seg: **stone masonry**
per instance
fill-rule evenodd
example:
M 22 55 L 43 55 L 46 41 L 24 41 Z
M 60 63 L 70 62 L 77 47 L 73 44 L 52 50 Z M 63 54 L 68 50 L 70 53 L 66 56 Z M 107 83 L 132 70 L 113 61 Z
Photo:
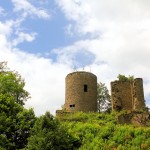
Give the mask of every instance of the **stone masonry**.
M 132 81 L 117 81 L 111 82 L 111 90 L 112 106 L 112 110 L 118 111 L 123 110 L 132 110 L 130 111 L 139 110 L 144 110 L 145 108 L 145 104 L 143 88 L 143 82 L 142 78 L 137 78 Z
M 81 71 L 77 71 L 79 72 L 74 72 L 67 75 L 66 78 L 66 87 L 65 100 L 64 109 L 67 111 L 74 112 L 78 111 L 89 112 L 96 112 L 97 110 L 97 77 L 93 74 L 89 72 Z

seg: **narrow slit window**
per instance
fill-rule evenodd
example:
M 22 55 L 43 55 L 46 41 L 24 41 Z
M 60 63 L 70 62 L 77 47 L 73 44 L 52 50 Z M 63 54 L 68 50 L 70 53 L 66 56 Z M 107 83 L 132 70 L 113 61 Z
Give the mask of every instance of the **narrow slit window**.
M 84 88 L 84 92 L 87 92 L 88 91 L 88 87 L 85 83 Z

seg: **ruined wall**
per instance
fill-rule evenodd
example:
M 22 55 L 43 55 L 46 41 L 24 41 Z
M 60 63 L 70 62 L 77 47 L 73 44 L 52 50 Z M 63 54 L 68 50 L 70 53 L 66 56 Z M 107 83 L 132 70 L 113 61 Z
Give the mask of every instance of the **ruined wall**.
M 138 112 L 134 111 L 134 112 L 120 114 L 117 118 L 119 124 L 133 124 L 135 126 L 148 126 L 149 128 L 150 124 L 150 114 L 147 112 Z
M 143 89 L 143 82 L 141 78 L 137 78 L 133 80 L 135 81 L 129 82 L 131 81 L 117 81 L 111 82 L 111 91 L 112 105 L 112 109 L 117 111 L 122 110 L 144 110 L 145 108 L 144 94 Z
M 143 80 L 140 78 L 136 78 L 133 83 L 133 90 L 134 88 L 133 93 L 133 109 L 136 110 L 142 110 L 146 107 L 145 104 L 144 97 L 143 84 Z
M 92 112 L 96 112 L 97 110 L 97 78 L 94 74 L 87 72 L 81 71 L 83 72 L 74 72 L 67 75 L 66 80 L 66 88 L 65 99 L 65 103 L 64 107 L 66 111 L 70 111 L 77 112 L 75 111 Z
M 130 82 L 118 81 L 113 81 L 115 82 L 111 82 L 111 93 L 112 105 L 112 109 L 115 110 L 119 111 L 120 110 L 131 110 L 132 108 L 132 97 L 131 90 L 132 88 Z

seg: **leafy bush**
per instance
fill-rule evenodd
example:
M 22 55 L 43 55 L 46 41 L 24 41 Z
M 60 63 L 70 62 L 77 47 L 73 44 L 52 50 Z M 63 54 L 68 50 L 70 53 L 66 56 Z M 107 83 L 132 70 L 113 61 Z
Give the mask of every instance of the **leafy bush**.
M 67 116 L 67 119 L 61 118 L 61 124 L 63 124 L 67 129 L 70 134 L 75 136 L 76 138 L 80 140 L 81 144 L 79 150 L 103 150 L 107 149 L 114 150 L 137 150 L 142 149 L 142 150 L 150 148 L 150 128 L 148 127 L 135 127 L 132 125 L 121 125 L 117 124 L 117 119 L 118 114 L 114 112 L 115 113 L 108 114 L 104 113 L 98 114 L 100 113 L 78 113 L 71 114 L 73 119 L 69 119 L 69 116 Z M 129 113 L 127 112 L 120 112 L 123 113 Z
M 133 81 L 134 80 L 134 76 L 130 76 L 130 75 L 127 77 L 124 75 L 119 74 L 117 77 L 119 80 L 120 81 Z
M 46 114 L 37 119 L 37 120 L 32 130 L 31 135 L 29 139 L 28 146 L 28 150 L 72 150 L 80 146 L 80 143 L 78 139 L 68 133 L 64 125 L 61 125 L 59 121 L 48 112 Z

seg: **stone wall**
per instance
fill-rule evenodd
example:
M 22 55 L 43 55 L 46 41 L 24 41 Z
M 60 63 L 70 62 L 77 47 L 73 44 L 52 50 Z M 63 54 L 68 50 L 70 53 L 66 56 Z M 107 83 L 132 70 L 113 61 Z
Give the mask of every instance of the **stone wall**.
M 150 126 L 150 114 L 147 112 L 139 112 L 133 111 L 135 112 L 132 112 L 124 114 L 120 114 L 117 119 L 118 119 L 118 123 L 121 124 L 132 124 L 136 126 Z
M 133 108 L 134 110 L 138 110 L 143 109 L 141 110 L 145 109 L 146 106 L 145 105 L 144 95 L 143 86 L 143 80 L 140 78 L 136 78 L 133 83 L 133 90 L 134 88 L 133 95 L 133 99 L 134 103 L 133 104 Z
M 122 110 L 131 110 L 132 108 L 132 97 L 131 90 L 132 88 L 130 82 L 118 81 L 113 81 L 115 82 L 111 82 L 111 93 L 112 105 L 112 109 L 115 110 L 119 111 Z
M 81 71 L 83 72 L 74 72 L 67 75 L 66 80 L 66 88 L 65 99 L 65 103 L 64 107 L 66 111 L 77 112 L 75 111 L 92 112 L 96 112 L 97 110 L 97 78 L 94 74 L 87 72 Z
M 62 110 L 56 110 L 56 116 L 61 117 L 61 116 L 65 116 L 69 114 L 70 114 L 70 112 Z
M 111 82 L 111 91 L 112 105 L 112 109 L 117 111 L 124 110 L 132 110 L 130 111 L 137 110 L 144 110 L 145 108 L 144 94 L 143 89 L 143 82 L 141 78 L 137 78 L 132 81 L 117 81 Z

